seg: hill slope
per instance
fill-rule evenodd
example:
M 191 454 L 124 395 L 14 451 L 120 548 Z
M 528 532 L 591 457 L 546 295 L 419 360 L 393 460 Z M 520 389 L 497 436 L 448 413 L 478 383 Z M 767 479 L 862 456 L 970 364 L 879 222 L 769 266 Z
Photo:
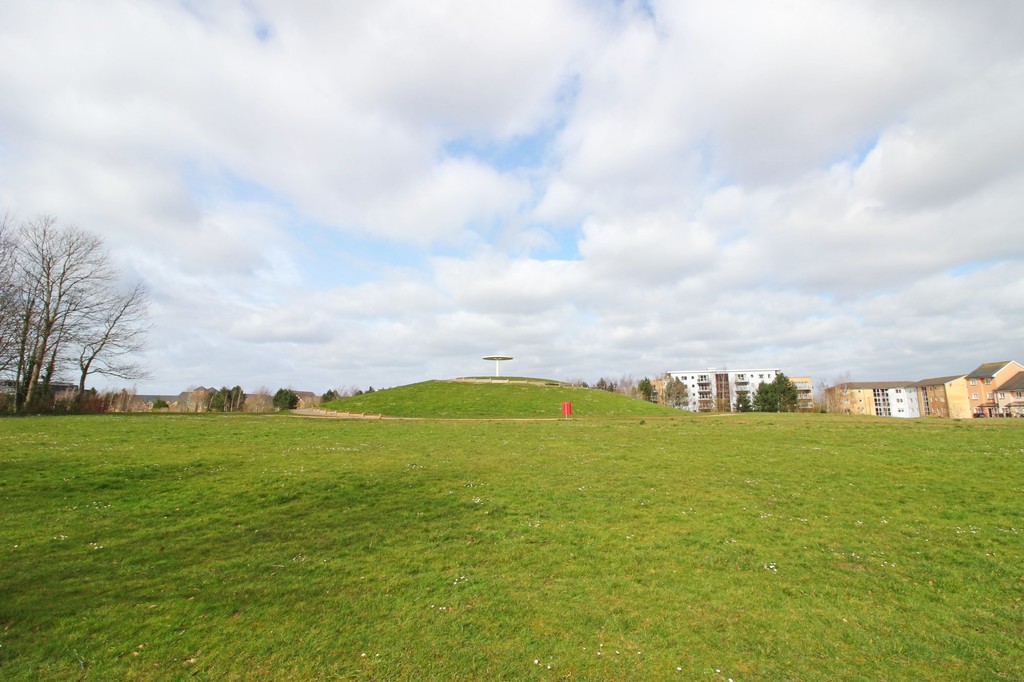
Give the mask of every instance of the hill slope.
M 427 381 L 341 399 L 325 404 L 325 408 L 340 411 L 374 413 L 398 417 L 463 418 L 557 418 L 561 416 L 561 405 L 565 400 L 572 403 L 573 417 L 680 416 L 678 410 L 600 390 L 577 388 L 565 385 L 510 383 L 470 383 L 451 381 Z

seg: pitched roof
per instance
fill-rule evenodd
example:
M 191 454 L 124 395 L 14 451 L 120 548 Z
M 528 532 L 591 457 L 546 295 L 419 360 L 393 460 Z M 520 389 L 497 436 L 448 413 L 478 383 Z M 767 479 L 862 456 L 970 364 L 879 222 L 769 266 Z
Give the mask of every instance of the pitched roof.
M 967 375 L 967 378 L 992 378 L 997 373 L 1005 367 L 1010 364 L 1011 361 L 999 361 L 997 362 L 984 363 Z
M 915 386 L 922 387 L 939 385 L 943 385 L 953 381 L 964 377 L 964 375 L 953 375 L 951 376 L 939 377 L 924 379 L 914 383 Z
M 1024 371 L 1022 371 L 1017 373 L 1012 377 L 1000 385 L 997 390 L 1002 391 L 1020 391 L 1024 390 Z
M 915 382 L 907 381 L 889 381 L 885 382 L 851 382 L 844 384 L 847 389 L 882 389 L 903 388 L 915 386 Z

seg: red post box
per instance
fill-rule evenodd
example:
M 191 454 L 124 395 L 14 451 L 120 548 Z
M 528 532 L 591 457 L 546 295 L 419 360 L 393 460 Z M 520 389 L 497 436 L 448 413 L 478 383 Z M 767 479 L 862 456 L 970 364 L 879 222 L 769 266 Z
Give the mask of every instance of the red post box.
M 562 404 L 562 413 L 564 417 L 568 418 L 572 413 L 572 407 L 571 402 L 565 400 Z

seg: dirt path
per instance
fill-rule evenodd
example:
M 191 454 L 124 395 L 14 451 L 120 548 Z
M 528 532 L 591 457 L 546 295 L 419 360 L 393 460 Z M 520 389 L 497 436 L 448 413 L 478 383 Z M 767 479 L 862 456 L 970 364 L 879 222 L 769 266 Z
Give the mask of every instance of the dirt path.
M 390 416 L 374 413 L 355 413 L 341 412 L 316 408 L 307 408 L 305 409 L 296 409 L 289 411 L 293 415 L 302 417 L 326 419 L 369 420 L 416 421 L 514 421 L 522 422 L 545 421 L 559 421 L 563 419 L 555 417 L 545 418 L 540 417 L 530 418 L 484 417 L 467 417 L 457 418 L 435 417 L 400 417 Z
M 341 412 L 316 408 L 293 409 L 290 413 L 297 416 L 339 419 L 399 419 L 394 417 L 388 417 L 380 414 L 370 413 L 355 413 Z

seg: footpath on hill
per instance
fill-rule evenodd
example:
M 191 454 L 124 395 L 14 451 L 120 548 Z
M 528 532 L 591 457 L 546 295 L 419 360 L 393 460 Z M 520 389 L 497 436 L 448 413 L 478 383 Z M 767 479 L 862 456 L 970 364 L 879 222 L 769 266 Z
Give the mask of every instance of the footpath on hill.
M 559 417 L 430 417 L 408 417 L 390 416 L 377 413 L 362 413 L 342 412 L 317 408 L 292 409 L 290 413 L 295 416 L 315 418 L 361 420 L 429 421 L 481 421 L 485 420 L 496 421 L 557 421 L 565 418 Z

